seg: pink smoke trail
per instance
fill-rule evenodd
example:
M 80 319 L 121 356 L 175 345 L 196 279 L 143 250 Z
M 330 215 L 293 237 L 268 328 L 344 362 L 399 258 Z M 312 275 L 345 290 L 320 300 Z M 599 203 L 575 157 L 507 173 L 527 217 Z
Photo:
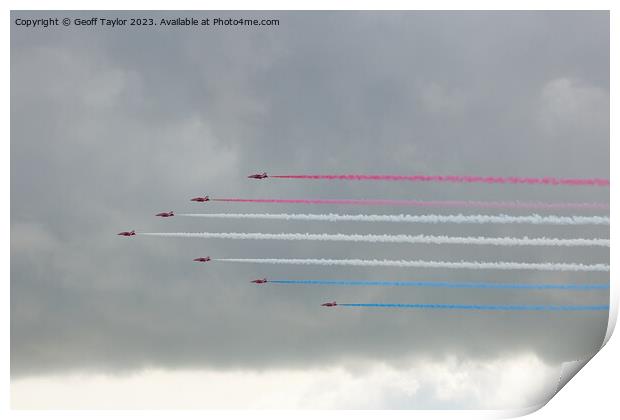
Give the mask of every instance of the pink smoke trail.
M 609 209 L 609 205 L 604 203 L 555 203 L 533 202 L 496 202 L 474 201 L 460 201 L 456 200 L 448 201 L 429 201 L 407 200 L 372 199 L 368 200 L 360 199 L 255 199 L 233 198 L 214 198 L 210 201 L 229 202 L 256 203 L 304 204 L 328 204 L 388 206 L 436 207 L 463 207 L 467 208 L 506 209 L 595 209 L 602 210 Z
M 598 178 L 566 178 L 544 177 L 540 178 L 526 177 L 494 177 L 472 176 L 440 176 L 418 175 L 409 176 L 393 175 L 373 175 L 351 174 L 343 174 L 341 175 L 269 175 L 269 178 L 300 179 L 350 180 L 355 181 L 373 180 L 378 181 L 403 181 L 426 182 L 478 183 L 495 184 L 561 185 L 576 186 L 609 186 L 609 180 Z

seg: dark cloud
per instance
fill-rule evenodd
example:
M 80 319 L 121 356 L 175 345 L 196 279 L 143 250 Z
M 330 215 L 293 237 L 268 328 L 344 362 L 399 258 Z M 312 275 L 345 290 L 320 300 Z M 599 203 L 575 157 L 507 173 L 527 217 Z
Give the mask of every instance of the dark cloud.
M 462 235 L 608 237 L 607 227 L 443 226 L 155 219 L 155 211 L 260 211 L 401 213 L 404 208 L 366 208 L 207 204 L 188 203 L 189 196 L 312 197 L 578 201 L 609 201 L 608 188 L 584 188 L 281 181 L 252 182 L 244 176 L 258 170 L 283 173 L 326 172 L 463 174 L 578 177 L 609 177 L 609 14 L 602 12 L 477 13 L 261 12 L 281 20 L 277 28 L 79 30 L 75 27 L 39 30 L 12 27 L 11 47 L 11 366 L 13 375 L 82 369 L 110 371 L 148 366 L 213 368 L 306 366 L 372 358 L 398 364 L 399 358 L 456 355 L 481 359 L 528 350 L 551 362 L 573 359 L 597 349 L 605 333 L 607 314 L 583 313 L 534 314 L 359 310 L 320 310 L 321 301 L 492 303 L 605 303 L 606 292 L 482 291 L 315 287 L 253 287 L 247 280 L 258 277 L 577 282 L 608 281 L 607 273 L 559 273 L 191 264 L 192 257 L 208 254 L 220 257 L 316 257 L 609 263 L 608 250 L 257 242 L 115 237 L 116 232 L 128 228 L 144 231 L 202 231 L 424 233 Z M 13 12 L 12 16 L 40 16 L 35 12 Z M 148 13 L 155 16 L 185 13 Z

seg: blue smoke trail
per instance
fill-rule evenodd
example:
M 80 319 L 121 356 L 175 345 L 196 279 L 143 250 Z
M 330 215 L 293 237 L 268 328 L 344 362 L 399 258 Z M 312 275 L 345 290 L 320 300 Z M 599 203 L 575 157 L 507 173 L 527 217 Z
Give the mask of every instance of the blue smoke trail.
M 609 305 L 593 305 L 589 306 L 585 305 L 523 305 L 476 305 L 454 304 L 400 304 L 378 303 L 338 303 L 337 306 L 354 307 L 373 307 L 396 308 L 438 309 L 443 309 L 493 311 L 605 311 L 609 310 Z
M 268 280 L 268 283 L 283 284 L 314 285 L 362 286 L 404 286 L 427 287 L 456 288 L 493 289 L 528 289 L 547 290 L 551 289 L 562 290 L 592 290 L 609 289 L 609 284 L 543 284 L 511 283 L 504 284 L 500 283 L 464 282 L 443 282 L 421 281 L 370 281 L 348 280 Z

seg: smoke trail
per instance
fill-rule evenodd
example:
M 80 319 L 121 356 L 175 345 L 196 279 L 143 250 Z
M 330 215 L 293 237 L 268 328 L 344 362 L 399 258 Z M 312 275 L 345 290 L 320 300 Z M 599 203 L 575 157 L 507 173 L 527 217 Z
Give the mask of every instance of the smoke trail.
M 349 280 L 268 280 L 268 283 L 294 285 L 325 285 L 348 286 L 371 286 L 424 287 L 468 289 L 523 289 L 546 290 L 576 290 L 580 291 L 593 290 L 609 289 L 609 284 L 547 284 L 525 283 L 504 283 L 462 282 L 413 281 L 371 281 Z
M 351 174 L 346 174 L 342 175 L 270 175 L 269 178 L 292 179 L 310 179 L 341 180 L 363 181 L 367 180 L 384 181 L 403 181 L 426 182 L 478 183 L 493 184 L 563 185 L 570 186 L 609 186 L 609 180 L 598 178 L 565 178 L 545 177 L 541 178 L 523 177 L 494 177 L 472 176 L 439 176 L 417 175 L 411 176 L 389 175 L 373 175 Z
M 210 201 L 227 202 L 261 203 L 296 204 L 327 204 L 350 205 L 368 205 L 430 207 L 456 207 L 496 209 L 500 208 L 513 209 L 598 209 L 602 210 L 609 209 L 609 205 L 604 203 L 556 203 L 534 202 L 518 202 L 520 201 L 509 202 L 462 201 L 457 200 L 445 201 L 420 201 L 416 200 L 362 199 L 255 199 L 233 198 L 214 198 Z
M 392 267 L 444 268 L 469 269 L 525 270 L 562 271 L 594 271 L 609 272 L 609 266 L 604 264 L 585 265 L 578 263 L 533 263 L 511 262 L 488 262 L 466 261 L 455 262 L 439 261 L 409 260 L 373 260 L 351 259 L 276 259 L 278 258 L 254 259 L 225 258 L 223 259 L 214 259 L 212 261 L 245 263 L 272 264 L 312 265 L 331 266 Z
M 222 233 L 200 232 L 196 233 L 182 232 L 174 233 L 140 233 L 140 235 L 165 237 L 174 237 L 218 239 L 263 240 L 327 241 L 382 243 L 434 244 L 479 245 L 510 246 L 564 246 L 568 247 L 581 246 L 598 246 L 609 247 L 609 239 L 591 239 L 579 238 L 569 239 L 547 238 L 531 238 L 525 237 L 521 238 L 505 237 L 458 237 L 421 235 L 351 234 L 322 234 L 300 233 Z
M 219 219 L 252 219 L 275 220 L 324 221 L 333 222 L 344 221 L 367 222 L 425 223 L 435 224 L 444 223 L 469 224 L 523 224 L 546 225 L 609 225 L 609 216 L 559 216 L 554 215 L 544 216 L 534 214 L 526 216 L 492 215 L 431 215 L 369 215 L 359 214 L 355 215 L 347 214 L 285 214 L 247 213 L 243 214 L 227 213 L 187 214 L 176 214 L 182 217 L 199 217 Z
M 474 305 L 452 304 L 417 304 L 363 303 L 346 303 L 342 304 L 338 303 L 337 306 L 351 307 L 400 308 L 433 309 L 473 310 L 486 311 L 609 311 L 609 305 Z

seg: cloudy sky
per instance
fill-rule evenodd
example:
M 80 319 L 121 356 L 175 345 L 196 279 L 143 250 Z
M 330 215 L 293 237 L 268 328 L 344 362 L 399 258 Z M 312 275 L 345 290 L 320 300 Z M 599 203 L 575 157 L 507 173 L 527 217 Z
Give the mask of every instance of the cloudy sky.
M 294 242 L 119 237 L 114 234 L 130 228 L 142 232 L 231 232 L 396 233 L 474 236 L 608 237 L 608 227 L 374 224 L 154 218 L 155 212 L 297 212 L 451 214 L 462 210 L 218 203 L 189 203 L 191 196 L 274 198 L 370 198 L 437 200 L 609 201 L 609 188 L 435 184 L 380 182 L 247 180 L 248 173 L 342 173 L 591 177 L 609 178 L 609 14 L 602 12 L 380 12 L 147 13 L 154 18 L 184 16 L 278 18 L 278 27 L 178 28 L 28 28 L 11 26 L 11 375 L 14 407 L 429 408 L 512 408 L 538 403 L 552 395 L 563 362 L 585 357 L 599 348 L 608 322 L 606 312 L 560 313 L 489 313 L 319 307 L 326 300 L 361 302 L 498 304 L 606 304 L 608 292 L 526 291 L 313 286 L 254 286 L 247 282 L 254 278 L 397 280 L 575 283 L 608 281 L 608 273 L 246 265 L 191 263 L 192 258 L 205 255 L 223 258 L 352 258 L 609 263 L 608 249 Z M 143 17 L 144 13 L 57 13 L 13 12 L 11 18 L 67 17 Z

